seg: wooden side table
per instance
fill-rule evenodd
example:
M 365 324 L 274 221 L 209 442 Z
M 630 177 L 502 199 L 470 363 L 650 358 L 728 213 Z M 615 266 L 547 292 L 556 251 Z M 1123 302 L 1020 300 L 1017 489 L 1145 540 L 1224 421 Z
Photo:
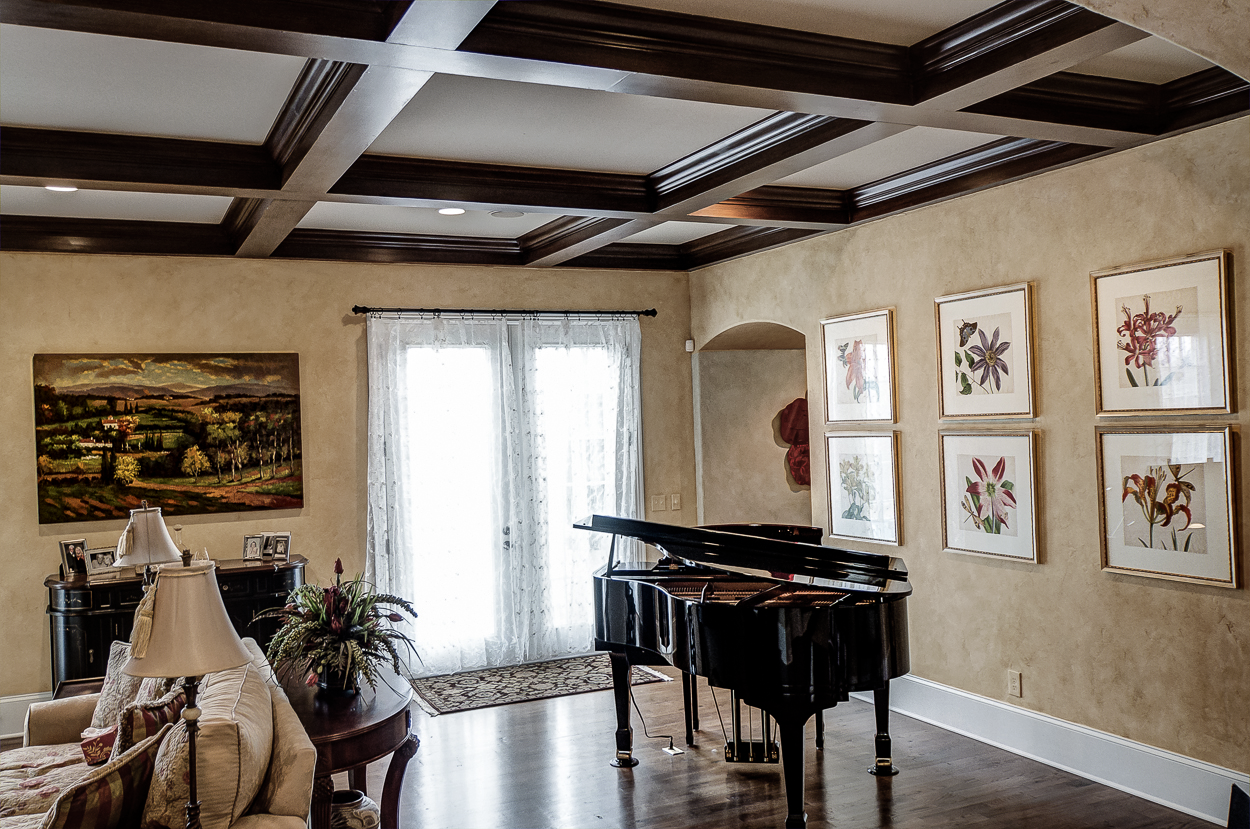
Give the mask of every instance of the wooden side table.
M 372 690 L 367 684 L 353 697 L 324 697 L 303 683 L 303 675 L 288 671 L 277 671 L 293 707 L 317 751 L 311 818 L 311 829 L 329 829 L 333 788 L 331 774 L 347 770 L 351 787 L 366 793 L 365 766 L 392 753 L 381 796 L 381 829 L 398 829 L 400 792 L 407 764 L 419 746 L 419 740 L 410 731 L 410 706 L 414 693 L 407 680 L 386 668 L 379 673 L 377 688 Z

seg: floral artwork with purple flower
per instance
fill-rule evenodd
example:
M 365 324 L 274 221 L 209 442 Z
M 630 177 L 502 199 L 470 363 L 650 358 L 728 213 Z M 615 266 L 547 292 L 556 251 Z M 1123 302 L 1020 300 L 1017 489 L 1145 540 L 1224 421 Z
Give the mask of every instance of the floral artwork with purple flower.
M 964 322 L 960 329 L 960 346 L 954 350 L 955 378 L 961 395 L 972 395 L 975 390 L 990 394 L 1010 392 L 1011 388 L 1004 390 L 1004 380 L 1010 377 L 1010 358 L 1007 354 L 1013 344 L 1002 336 L 1001 326 L 995 326 L 992 335 L 987 338 L 984 328 L 978 328 L 977 322 Z M 979 341 L 967 346 L 974 332 Z
M 986 462 L 978 457 L 972 457 L 971 462 L 977 481 L 965 475 L 966 490 L 960 506 L 965 514 L 965 520 L 970 520 L 975 528 L 986 533 L 1000 535 L 1004 529 L 1011 529 L 1017 504 L 1014 492 L 1015 484 L 1007 478 L 1007 459 L 1001 456 L 992 468 L 987 468 Z

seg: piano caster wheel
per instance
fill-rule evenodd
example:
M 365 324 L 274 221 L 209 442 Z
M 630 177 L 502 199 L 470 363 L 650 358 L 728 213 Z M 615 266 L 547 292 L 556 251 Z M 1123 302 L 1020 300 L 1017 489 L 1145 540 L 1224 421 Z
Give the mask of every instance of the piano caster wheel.
M 882 765 L 875 765 L 869 768 L 868 772 L 875 776 L 890 777 L 895 776 L 899 773 L 899 769 L 895 767 L 891 764 L 887 763 Z
M 631 768 L 637 766 L 640 762 L 636 759 L 629 755 L 619 755 L 609 764 L 613 767 L 618 768 Z

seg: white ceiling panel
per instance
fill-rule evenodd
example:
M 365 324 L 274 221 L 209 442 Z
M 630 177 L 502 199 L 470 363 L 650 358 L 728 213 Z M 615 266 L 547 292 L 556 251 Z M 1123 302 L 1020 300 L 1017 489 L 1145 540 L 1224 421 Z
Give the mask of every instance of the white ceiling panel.
M 305 228 L 497 238 L 516 238 L 557 218 L 556 214 L 528 213 L 518 218 L 499 218 L 486 211 L 468 211 L 462 215 L 448 216 L 439 214 L 435 208 L 424 208 L 367 204 L 319 202 L 301 220 L 298 227 Z
M 258 144 L 263 142 L 305 62 L 302 58 L 0 24 L 0 121 L 8 125 L 203 139 Z
M 369 152 L 402 156 L 621 173 L 647 174 L 771 114 L 767 110 L 521 83 L 440 75 L 433 77 L 371 146 Z
M 764 2 L 748 2 L 744 0 L 613 0 L 626 5 L 711 17 L 898 45 L 911 45 L 998 4 L 999 0 L 871 0 L 768 0 Z
M 623 239 L 621 243 L 679 245 L 728 229 L 726 225 L 708 223 L 675 221 L 657 225 Z
M 1197 55 L 1158 37 L 1152 36 L 1078 65 L 1068 70 L 1076 73 L 1158 84 L 1162 84 L 1210 68 L 1214 65 Z
M 220 223 L 232 200 L 223 196 L 147 193 L 120 191 L 82 190 L 74 192 L 53 192 L 40 187 L 18 186 L 0 186 L 0 214 L 75 218 L 204 223 Z
M 1003 136 L 946 130 L 926 127 L 915 127 L 777 181 L 775 184 L 846 189 L 881 179 L 973 148 L 998 139 Z

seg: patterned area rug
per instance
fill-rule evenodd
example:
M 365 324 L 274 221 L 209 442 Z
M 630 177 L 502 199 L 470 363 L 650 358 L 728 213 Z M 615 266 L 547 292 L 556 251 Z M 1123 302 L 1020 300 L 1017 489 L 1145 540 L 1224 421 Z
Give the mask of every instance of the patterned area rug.
M 418 702 L 429 714 L 434 715 L 613 688 L 609 656 L 605 654 L 593 655 L 517 666 L 480 670 L 412 680 Z M 634 685 L 671 680 L 666 676 L 645 666 L 633 666 L 631 680 Z

